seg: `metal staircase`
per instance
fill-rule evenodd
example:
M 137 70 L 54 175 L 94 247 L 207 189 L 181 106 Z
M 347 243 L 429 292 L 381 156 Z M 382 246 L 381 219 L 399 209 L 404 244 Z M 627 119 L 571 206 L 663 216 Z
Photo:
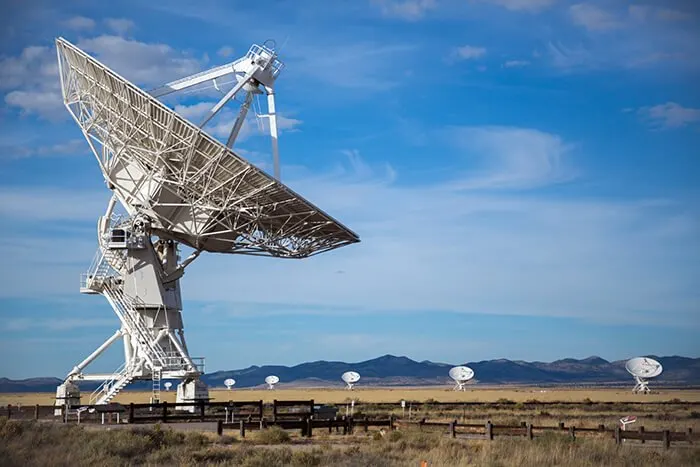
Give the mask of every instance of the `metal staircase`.
M 158 343 L 153 340 L 153 337 L 143 323 L 140 315 L 133 305 L 135 300 L 123 293 L 120 286 L 112 283 L 113 281 L 108 280 L 104 282 L 104 287 L 102 293 L 107 299 L 114 310 L 124 325 L 137 336 L 137 346 L 142 350 L 145 358 L 151 368 L 160 368 L 167 367 L 168 358 L 164 350 Z
M 103 382 L 91 395 L 89 405 L 94 405 L 107 404 L 125 387 L 134 379 L 134 377 L 129 369 L 123 366 L 118 370 L 117 370 L 112 378 Z

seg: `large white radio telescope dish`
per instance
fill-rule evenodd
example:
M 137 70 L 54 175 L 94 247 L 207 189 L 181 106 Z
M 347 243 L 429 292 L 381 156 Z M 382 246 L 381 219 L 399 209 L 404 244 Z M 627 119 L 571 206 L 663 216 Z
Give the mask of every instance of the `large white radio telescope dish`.
M 341 378 L 346 384 L 346 389 L 348 389 L 352 390 L 354 386 L 360 379 L 360 375 L 358 372 L 352 371 L 346 371 L 348 372 L 343 373 L 341 377 Z
M 204 359 L 190 356 L 185 340 L 180 282 L 186 268 L 203 252 L 239 254 L 301 259 L 360 241 L 359 236 L 280 182 L 274 84 L 284 66 L 272 44 L 253 45 L 246 54 L 235 61 L 167 83 L 146 93 L 62 37 L 56 40 L 60 84 L 64 105 L 80 129 L 95 157 L 112 197 L 103 216 L 98 220 L 98 251 L 87 273 L 81 276 L 80 293 L 104 295 L 119 319 L 119 329 L 89 356 L 73 368 L 57 391 L 57 405 L 63 407 L 69 394 L 69 406 L 81 403 L 78 382 L 104 380 L 87 404 L 107 404 L 132 381 L 152 381 L 154 400 L 159 400 L 162 379 L 182 380 L 177 389 L 177 402 L 208 400 L 208 390 L 200 378 L 204 370 Z M 267 96 L 267 119 L 272 145 L 274 177 L 243 159 L 233 148 L 255 95 Z M 235 83 L 196 126 L 157 99 L 170 94 L 217 84 L 217 79 Z M 111 374 L 87 375 L 84 369 L 116 341 L 124 343 L 125 362 Z M 226 105 L 242 101 L 225 144 L 206 133 L 207 125 Z M 183 244 L 194 251 L 181 262 L 180 250 Z M 121 205 L 126 214 L 118 214 L 117 205 Z
M 272 390 L 277 383 L 279 383 L 280 379 L 278 376 L 274 375 L 270 375 L 265 378 L 265 382 L 268 386 L 268 389 Z
M 474 377 L 474 372 L 471 368 L 464 366 L 457 366 L 450 369 L 448 374 L 455 382 L 454 390 L 460 390 L 464 391 L 466 383 Z
M 662 373 L 663 369 L 662 365 L 657 361 L 651 358 L 645 357 L 636 357 L 627 361 L 625 365 L 626 370 L 635 378 L 635 385 L 633 389 L 633 393 L 646 393 L 650 392 L 647 379 L 657 377 Z
M 236 383 L 235 379 L 231 378 L 229 378 L 224 380 L 224 384 L 226 388 L 230 390 L 235 384 Z

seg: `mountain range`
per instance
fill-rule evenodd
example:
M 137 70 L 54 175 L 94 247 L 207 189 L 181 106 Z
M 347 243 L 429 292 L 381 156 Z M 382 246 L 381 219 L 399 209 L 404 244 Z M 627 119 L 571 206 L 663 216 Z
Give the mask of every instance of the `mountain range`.
M 360 386 L 422 386 L 451 384 L 447 373 L 453 365 L 428 361 L 416 361 L 403 356 L 385 355 L 374 359 L 355 363 L 327 361 L 309 362 L 290 367 L 278 365 L 252 366 L 244 369 L 221 371 L 205 374 L 201 379 L 211 387 L 222 387 L 224 379 L 235 378 L 237 388 L 264 386 L 264 377 L 274 374 L 280 377 L 280 386 L 313 387 L 342 387 L 340 376 L 345 371 L 354 370 L 361 374 Z M 475 383 L 490 385 L 632 385 L 632 378 L 624 368 L 625 360 L 610 362 L 599 357 L 593 356 L 580 360 L 569 358 L 548 362 L 531 362 L 502 359 L 463 363 L 475 371 Z M 663 364 L 664 372 L 654 380 L 654 385 L 673 386 L 689 386 L 700 385 L 700 359 L 676 356 L 662 357 L 649 355 Z M 52 392 L 62 380 L 48 377 L 19 380 L 0 378 L 0 392 Z M 149 387 L 149 382 L 133 383 L 129 389 L 145 389 Z M 95 384 L 82 383 L 80 387 L 87 390 Z

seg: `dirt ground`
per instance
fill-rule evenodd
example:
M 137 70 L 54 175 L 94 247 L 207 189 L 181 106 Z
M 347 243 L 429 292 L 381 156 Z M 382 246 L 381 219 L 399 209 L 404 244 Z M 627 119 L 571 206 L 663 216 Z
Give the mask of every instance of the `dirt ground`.
M 421 402 L 431 399 L 443 402 L 494 402 L 500 399 L 522 402 L 535 399 L 539 401 L 581 401 L 588 399 L 598 402 L 669 401 L 676 399 L 686 402 L 700 402 L 700 390 L 657 390 L 652 394 L 636 395 L 627 389 L 609 389 L 505 388 L 481 388 L 474 386 L 463 392 L 456 392 L 448 388 L 423 387 L 419 388 L 357 388 L 352 391 L 340 389 L 316 388 L 281 388 L 273 390 L 261 389 L 210 389 L 210 397 L 215 401 L 256 401 L 261 399 L 267 402 L 274 400 L 313 400 L 318 403 L 339 403 L 351 399 L 367 402 L 398 402 L 402 399 Z M 36 405 L 53 405 L 55 393 L 5 393 L 0 395 L 0 405 Z M 126 403 L 131 402 L 140 403 L 149 401 L 150 393 L 141 391 L 124 391 L 117 396 L 115 402 Z M 169 402 L 175 402 L 175 391 L 162 391 L 162 399 Z M 85 404 L 90 392 L 84 391 L 83 398 Z

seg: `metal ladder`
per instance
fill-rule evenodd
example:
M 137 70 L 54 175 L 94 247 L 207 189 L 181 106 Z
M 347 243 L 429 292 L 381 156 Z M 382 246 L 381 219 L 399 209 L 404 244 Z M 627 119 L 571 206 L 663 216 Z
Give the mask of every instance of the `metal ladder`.
M 157 404 L 155 403 L 160 403 L 161 382 L 162 372 L 162 368 L 157 366 L 152 369 L 152 382 L 153 386 L 152 391 L 152 403 Z

